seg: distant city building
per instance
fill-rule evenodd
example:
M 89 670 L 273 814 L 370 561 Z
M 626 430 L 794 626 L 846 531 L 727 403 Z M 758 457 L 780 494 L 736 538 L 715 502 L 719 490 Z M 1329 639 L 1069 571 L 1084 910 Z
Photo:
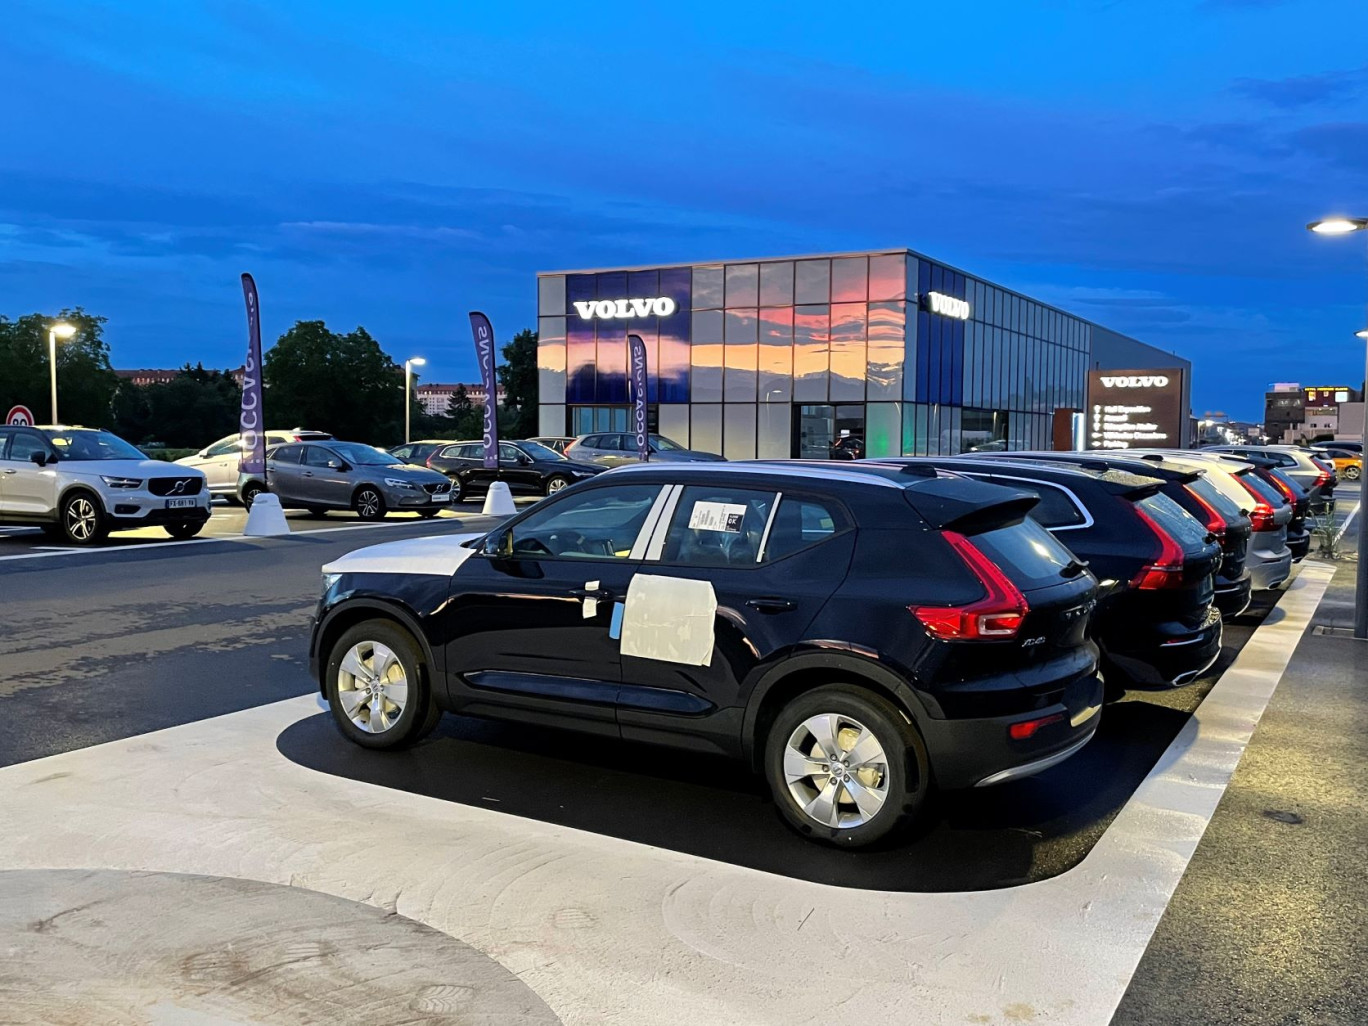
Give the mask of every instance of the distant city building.
M 483 385 L 475 383 L 464 384 L 456 383 L 445 384 L 441 383 L 416 385 L 415 394 L 425 413 L 432 416 L 441 416 L 447 414 L 451 399 L 458 389 L 463 387 L 473 405 L 485 406 L 487 395 Z M 505 397 L 503 389 L 497 391 L 497 402 L 502 403 Z
M 1293 383 L 1278 383 L 1265 395 L 1265 409 L 1264 432 L 1273 442 L 1280 442 L 1286 433 L 1300 426 L 1304 419 L 1305 409 L 1305 398 L 1300 385 Z
M 116 369 L 115 374 L 120 378 L 140 386 L 169 383 L 184 372 L 184 367 L 168 369 L 150 369 L 146 368 L 132 369 Z M 245 374 L 245 366 L 230 371 L 224 372 L 236 382 L 241 387 Z M 205 368 L 211 372 L 214 368 Z

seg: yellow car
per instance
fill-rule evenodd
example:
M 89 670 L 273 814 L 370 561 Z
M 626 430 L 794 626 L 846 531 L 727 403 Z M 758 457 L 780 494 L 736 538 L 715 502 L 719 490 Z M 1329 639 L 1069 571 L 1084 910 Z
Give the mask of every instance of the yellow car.
M 1336 473 L 1341 480 L 1356 481 L 1360 479 L 1362 474 L 1362 459 L 1361 455 L 1346 450 L 1327 449 L 1316 451 L 1315 455 L 1324 460 L 1333 463 Z

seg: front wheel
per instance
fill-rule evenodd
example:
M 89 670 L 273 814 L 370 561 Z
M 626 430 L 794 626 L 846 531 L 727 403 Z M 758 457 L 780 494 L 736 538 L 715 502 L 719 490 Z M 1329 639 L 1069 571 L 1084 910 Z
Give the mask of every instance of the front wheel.
M 765 766 L 769 787 L 786 822 L 811 839 L 843 847 L 862 847 L 880 840 L 912 821 L 925 802 L 930 789 L 930 770 L 926 749 L 919 735 L 891 703 L 865 688 L 838 683 L 800 694 L 779 712 L 767 736 Z
M 106 537 L 109 529 L 103 512 L 97 500 L 86 492 L 78 492 L 64 499 L 61 507 L 60 524 L 63 536 L 70 544 L 85 545 L 98 543 Z
M 1348 466 L 1344 472 L 1345 480 L 1356 481 L 1361 478 L 1362 471 L 1360 467 L 1356 466 Z
M 384 518 L 386 514 L 386 509 L 383 497 L 378 490 L 371 486 L 364 486 L 356 492 L 354 499 L 354 508 L 358 516 L 364 520 L 378 520 Z
M 559 475 L 554 475 L 546 481 L 545 488 L 545 494 L 548 496 L 553 495 L 566 487 L 570 484 L 569 480 L 563 476 Z
M 205 524 L 201 522 L 191 521 L 169 523 L 164 525 L 166 531 L 173 539 L 184 540 L 192 538 L 199 534 Z
M 254 482 L 250 482 L 243 488 L 241 496 L 242 505 L 249 510 L 257 496 L 266 490 L 260 483 Z
M 365 621 L 347 630 L 332 647 L 327 666 L 326 693 L 336 726 L 350 740 L 363 747 L 375 749 L 398 749 L 421 739 L 434 728 L 442 712 L 433 698 L 420 648 L 412 636 L 392 620 L 378 619 Z

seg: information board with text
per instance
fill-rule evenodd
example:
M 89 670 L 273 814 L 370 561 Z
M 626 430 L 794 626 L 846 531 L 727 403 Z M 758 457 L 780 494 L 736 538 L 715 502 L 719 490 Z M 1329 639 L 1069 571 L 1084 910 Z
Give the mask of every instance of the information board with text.
M 1186 426 L 1188 418 L 1183 406 L 1183 368 L 1137 370 L 1094 370 L 1089 373 L 1088 402 L 1085 413 L 1088 449 L 1115 449 L 1186 446 L 1188 442 Z

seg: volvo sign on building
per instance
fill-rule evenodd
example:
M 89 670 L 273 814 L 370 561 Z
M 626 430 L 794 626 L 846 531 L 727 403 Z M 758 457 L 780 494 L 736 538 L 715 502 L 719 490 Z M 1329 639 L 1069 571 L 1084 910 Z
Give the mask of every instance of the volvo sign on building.
M 1091 449 L 1115 449 L 1183 446 L 1187 443 L 1186 416 L 1184 407 L 1183 368 L 1143 370 L 1092 370 L 1089 375 L 1087 408 L 1085 414 L 1087 429 L 1087 447 Z

